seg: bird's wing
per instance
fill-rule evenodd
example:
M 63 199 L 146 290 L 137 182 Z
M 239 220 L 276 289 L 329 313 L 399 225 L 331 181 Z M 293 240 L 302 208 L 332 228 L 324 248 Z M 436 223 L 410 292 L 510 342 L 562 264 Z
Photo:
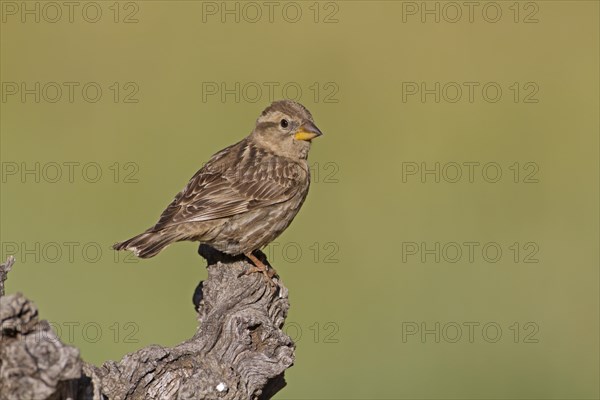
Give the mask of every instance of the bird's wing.
M 228 217 L 255 209 L 283 202 L 291 198 L 305 186 L 301 183 L 307 178 L 308 172 L 299 164 L 290 160 L 268 156 L 265 151 L 243 141 L 218 153 L 200 170 L 195 174 L 187 185 L 176 197 L 162 214 L 160 220 L 152 230 L 158 230 L 168 226 L 190 222 L 205 221 Z

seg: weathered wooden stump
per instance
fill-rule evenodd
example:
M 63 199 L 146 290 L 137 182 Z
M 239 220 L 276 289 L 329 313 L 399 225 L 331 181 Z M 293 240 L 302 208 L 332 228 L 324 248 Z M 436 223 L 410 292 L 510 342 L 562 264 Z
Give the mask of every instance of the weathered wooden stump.
M 282 330 L 289 306 L 287 290 L 277 278 L 275 287 L 269 285 L 261 273 L 243 274 L 251 265 L 246 259 L 226 256 L 206 246 L 200 246 L 199 252 L 208 262 L 208 279 L 200 283 L 194 294 L 194 302 L 198 314 L 199 328 L 192 338 L 172 348 L 153 345 L 127 355 L 120 362 L 108 361 L 98 368 L 81 360 L 78 350 L 61 342 L 46 321 L 39 320 L 36 306 L 20 293 L 4 296 L 4 280 L 14 261 L 11 257 L 0 268 L 0 399 L 22 400 L 43 399 L 116 399 L 223 399 L 269 399 L 285 385 L 284 372 L 294 361 L 294 343 Z

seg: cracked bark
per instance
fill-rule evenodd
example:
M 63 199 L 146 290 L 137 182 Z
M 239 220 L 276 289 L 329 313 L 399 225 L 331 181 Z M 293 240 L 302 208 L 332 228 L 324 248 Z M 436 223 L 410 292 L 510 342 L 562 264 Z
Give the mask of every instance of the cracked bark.
M 276 287 L 271 287 L 260 273 L 243 275 L 251 265 L 243 258 L 226 256 L 202 244 L 198 252 L 208 261 L 208 278 L 199 284 L 193 298 L 198 315 L 199 326 L 193 338 L 171 348 L 155 345 L 149 346 L 127 355 L 120 362 L 108 361 L 99 367 L 83 362 L 76 348 L 63 344 L 53 331 L 47 321 L 40 320 L 36 306 L 20 293 L 3 296 L 4 280 L 14 261 L 10 259 L 0 266 L 0 400 L 15 400 L 47 399 L 51 400 L 68 399 L 102 400 L 109 399 L 250 399 L 267 400 L 285 386 L 284 371 L 292 365 L 294 360 L 294 343 L 282 330 L 289 306 L 287 289 L 276 279 Z M 264 255 L 257 252 L 257 256 L 265 260 Z

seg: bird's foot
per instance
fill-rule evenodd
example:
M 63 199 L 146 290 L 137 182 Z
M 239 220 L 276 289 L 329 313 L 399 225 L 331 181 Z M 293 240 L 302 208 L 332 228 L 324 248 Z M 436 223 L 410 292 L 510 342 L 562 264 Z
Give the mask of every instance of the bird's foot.
M 272 278 L 276 275 L 276 271 L 271 267 L 269 267 L 262 262 L 255 256 L 251 252 L 243 254 L 251 260 L 254 266 L 245 271 L 243 275 L 248 275 L 257 272 L 261 272 L 265 277 L 267 281 L 270 285 L 274 287 L 276 285 Z

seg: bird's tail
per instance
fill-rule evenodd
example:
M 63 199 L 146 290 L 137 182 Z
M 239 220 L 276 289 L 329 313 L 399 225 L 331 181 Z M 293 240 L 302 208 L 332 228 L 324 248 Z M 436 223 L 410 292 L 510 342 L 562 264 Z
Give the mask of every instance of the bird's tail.
M 133 251 L 136 256 L 142 258 L 150 258 L 154 256 L 170 244 L 182 239 L 178 233 L 167 229 L 164 230 L 154 231 L 149 230 L 130 239 L 113 245 L 113 249 L 118 250 L 128 250 Z

